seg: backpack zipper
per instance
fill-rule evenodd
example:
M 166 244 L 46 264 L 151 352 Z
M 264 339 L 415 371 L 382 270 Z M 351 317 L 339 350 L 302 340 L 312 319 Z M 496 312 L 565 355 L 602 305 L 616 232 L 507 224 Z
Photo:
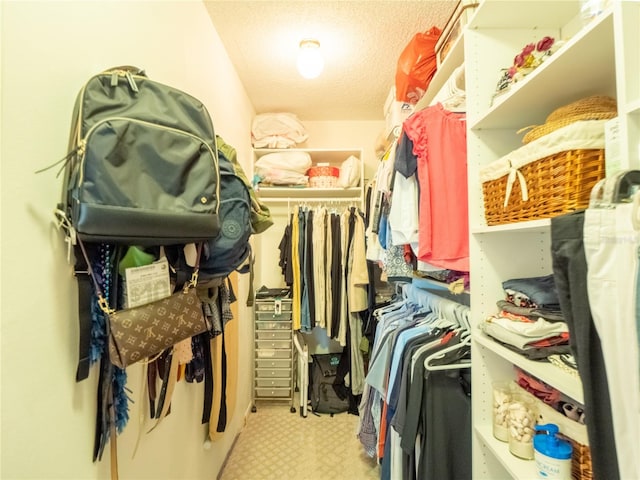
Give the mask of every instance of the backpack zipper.
M 86 147 L 88 140 L 91 135 L 101 124 L 116 120 L 137 123 L 178 133 L 192 138 L 198 141 L 208 149 L 214 161 L 214 166 L 217 173 L 216 192 L 216 214 L 219 210 L 220 200 L 220 179 L 219 166 L 217 162 L 217 157 L 214 153 L 213 149 L 200 137 L 189 132 L 175 128 L 136 119 L 125 117 L 109 117 L 94 124 L 88 131 L 84 138 L 79 141 L 78 146 L 78 156 L 80 157 L 79 168 L 79 174 L 76 185 L 82 184 L 84 177 L 84 166 L 86 155 Z
M 136 93 L 139 91 L 133 75 L 130 71 L 126 70 L 114 70 L 110 71 L 103 72 L 106 74 L 111 74 L 111 78 L 110 87 L 118 87 L 118 77 L 125 77 L 128 83 L 131 90 Z
M 76 121 L 77 126 L 76 129 L 77 131 L 76 144 L 78 144 L 82 141 L 80 124 L 83 117 L 83 112 L 82 108 L 84 101 L 84 96 L 87 84 L 89 84 L 94 78 L 106 75 L 111 75 L 110 86 L 113 87 L 118 87 L 118 77 L 126 77 L 131 90 L 137 93 L 139 90 L 135 81 L 134 76 L 131 72 L 120 69 L 115 70 L 107 70 L 95 75 L 84 84 L 79 94 L 79 106 Z M 142 76 L 136 76 L 140 78 L 147 78 Z
M 83 111 L 82 106 L 86 87 L 94 78 L 106 75 L 111 75 L 111 87 L 118 87 L 117 79 L 121 76 L 126 77 L 132 91 L 139 92 L 135 78 L 152 81 L 157 84 L 171 89 L 191 98 L 197 103 L 201 104 L 208 118 L 208 122 L 210 130 L 213 134 L 213 141 L 217 153 L 217 136 L 207 108 L 201 101 L 189 94 L 181 90 L 150 79 L 144 75 L 134 75 L 130 71 L 119 69 L 114 70 L 107 70 L 95 75 L 84 84 L 79 94 L 79 104 L 78 113 L 76 121 L 78 125 L 77 130 L 77 137 L 76 141 L 78 144 L 82 140 L 81 135 L 81 128 L 80 124 L 83 117 Z

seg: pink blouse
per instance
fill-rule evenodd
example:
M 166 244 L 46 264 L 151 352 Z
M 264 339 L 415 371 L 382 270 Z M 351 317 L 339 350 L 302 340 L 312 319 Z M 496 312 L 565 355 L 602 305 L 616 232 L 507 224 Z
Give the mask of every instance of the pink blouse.
M 419 228 L 418 259 L 440 268 L 464 271 L 469 271 L 469 244 L 466 139 L 466 115 L 445 110 L 440 103 L 415 113 L 404 122 L 403 127 L 407 135 L 414 144 L 413 152 L 417 157 L 419 190 Z

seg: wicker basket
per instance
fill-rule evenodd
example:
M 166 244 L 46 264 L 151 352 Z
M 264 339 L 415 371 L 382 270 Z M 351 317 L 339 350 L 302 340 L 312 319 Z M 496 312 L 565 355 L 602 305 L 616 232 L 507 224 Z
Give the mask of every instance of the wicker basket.
M 529 130 L 523 137 L 522 142 L 526 144 L 544 136 L 565 126 L 581 120 L 603 120 L 613 118 L 617 116 L 617 109 L 616 100 L 611 97 L 599 95 L 584 98 L 558 108 L 549 114 L 544 124 L 522 128 L 519 132 Z
M 594 149 L 592 150 L 569 150 L 548 156 L 523 166 L 519 170 L 525 178 L 528 191 L 528 201 L 523 201 L 519 183 L 515 181 L 507 206 L 503 206 L 507 189 L 507 176 L 482 183 L 486 223 L 490 226 L 552 217 L 588 207 L 592 187 L 604 176 L 604 149 Z

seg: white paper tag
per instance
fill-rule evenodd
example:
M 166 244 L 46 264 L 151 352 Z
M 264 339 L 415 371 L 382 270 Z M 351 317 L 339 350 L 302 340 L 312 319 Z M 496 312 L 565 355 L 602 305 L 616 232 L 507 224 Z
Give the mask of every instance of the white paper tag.
M 151 264 L 138 267 L 128 268 L 125 270 L 126 292 L 127 297 L 126 302 L 127 308 L 130 308 L 150 303 L 157 300 L 170 296 L 171 292 L 168 262 L 166 257 Z

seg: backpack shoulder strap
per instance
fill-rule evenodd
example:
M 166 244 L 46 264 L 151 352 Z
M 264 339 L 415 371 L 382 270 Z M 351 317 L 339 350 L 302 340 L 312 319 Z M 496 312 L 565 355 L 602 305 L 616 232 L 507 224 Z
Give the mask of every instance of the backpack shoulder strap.
M 88 378 L 90 369 L 90 352 L 92 321 L 92 304 L 93 286 L 88 266 L 84 257 L 76 248 L 74 271 L 78 287 L 78 311 L 79 333 L 79 343 L 78 364 L 76 374 L 76 383 Z

